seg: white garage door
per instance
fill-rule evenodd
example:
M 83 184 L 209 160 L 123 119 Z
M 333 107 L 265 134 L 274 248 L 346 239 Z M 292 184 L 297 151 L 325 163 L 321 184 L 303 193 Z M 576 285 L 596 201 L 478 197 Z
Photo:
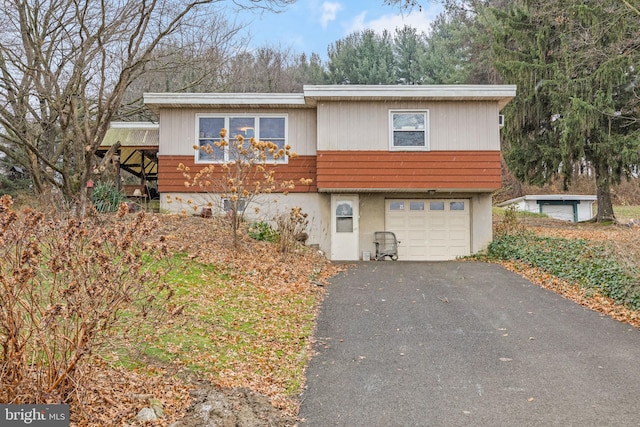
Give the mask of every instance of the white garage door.
M 393 231 L 400 242 L 398 253 L 400 260 L 450 260 L 460 256 L 466 256 L 470 254 L 470 204 L 468 199 L 386 199 L 385 231 Z

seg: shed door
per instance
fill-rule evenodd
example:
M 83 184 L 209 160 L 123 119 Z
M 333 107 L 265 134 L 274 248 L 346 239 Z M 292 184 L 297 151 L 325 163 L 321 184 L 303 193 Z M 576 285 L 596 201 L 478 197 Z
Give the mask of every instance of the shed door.
M 460 256 L 466 256 L 470 254 L 470 201 L 466 199 L 388 199 L 386 202 L 385 231 L 393 231 L 400 242 L 398 253 L 400 260 L 450 260 Z
M 547 204 L 541 204 L 541 212 L 553 218 L 569 221 L 574 221 L 574 216 L 575 214 L 574 209 L 574 205 Z

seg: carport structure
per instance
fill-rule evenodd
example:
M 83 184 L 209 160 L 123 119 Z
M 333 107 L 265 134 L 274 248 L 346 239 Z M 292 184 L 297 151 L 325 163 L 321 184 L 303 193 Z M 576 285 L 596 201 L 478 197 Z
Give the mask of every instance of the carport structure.
M 159 142 L 158 124 L 145 122 L 112 122 L 96 155 L 104 158 L 108 153 L 112 153 L 118 176 L 116 181 L 120 184 L 120 170 L 125 170 L 140 179 L 140 185 L 144 185 L 149 181 L 158 181 L 158 162 L 157 158 Z

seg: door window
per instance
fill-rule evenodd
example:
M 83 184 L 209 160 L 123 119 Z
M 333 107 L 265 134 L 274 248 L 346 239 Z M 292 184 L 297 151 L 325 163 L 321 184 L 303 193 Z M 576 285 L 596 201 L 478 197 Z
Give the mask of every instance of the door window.
M 347 200 L 343 200 L 336 203 L 336 210 L 335 214 L 336 218 L 336 232 L 343 233 L 348 233 L 353 232 L 353 208 L 352 201 Z

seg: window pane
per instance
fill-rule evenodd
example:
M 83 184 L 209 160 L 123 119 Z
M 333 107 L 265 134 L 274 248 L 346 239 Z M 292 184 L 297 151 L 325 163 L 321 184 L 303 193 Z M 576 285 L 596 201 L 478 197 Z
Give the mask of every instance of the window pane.
M 420 201 L 411 201 L 410 204 L 410 210 L 415 211 L 423 211 L 425 210 L 425 206 L 424 202 Z
M 425 131 L 393 131 L 393 147 L 426 147 L 425 135 Z
M 351 217 L 343 217 L 339 218 L 336 218 L 336 232 L 353 232 L 353 218 Z
M 404 210 L 404 202 L 402 201 L 391 201 L 389 207 L 390 210 L 393 211 L 400 211 Z
M 352 201 L 346 200 L 337 202 L 335 214 L 336 216 L 336 232 L 353 232 L 353 206 Z
M 227 212 L 231 211 L 234 206 L 236 207 L 236 212 L 242 212 L 245 210 L 246 204 L 246 199 L 239 199 L 235 201 L 226 198 L 224 199 L 223 200 L 223 209 L 226 213 Z
M 425 113 L 393 113 L 393 130 L 425 130 Z
M 222 128 L 224 128 L 224 118 L 199 118 L 199 132 L 198 145 L 200 149 L 196 158 L 200 161 L 224 161 L 224 150 L 221 149 L 215 146 L 215 143 L 220 140 L 219 135 Z
M 199 142 L 199 147 L 198 157 L 197 157 L 199 161 L 224 161 L 224 150 L 216 146 L 215 144 L 219 139 L 215 140 L 211 139 L 200 139 Z
M 219 139 L 221 129 L 224 128 L 224 118 L 199 118 L 199 138 L 205 138 L 210 139 L 212 138 Z
M 353 214 L 352 203 L 351 201 L 339 201 L 338 203 L 337 201 L 336 213 L 336 217 L 352 216 Z
M 255 133 L 255 119 L 252 117 L 243 117 L 235 118 L 231 117 L 229 121 L 229 137 L 231 142 L 236 136 L 240 135 L 246 138 L 254 137 Z
M 275 139 L 280 139 L 284 140 L 285 136 L 285 119 L 282 117 L 264 117 L 260 119 L 260 139 L 265 141 Z
M 450 202 L 450 210 L 453 211 L 464 211 L 465 209 L 465 203 L 463 202 Z
M 228 137 L 229 144 L 228 149 L 228 160 L 237 160 L 241 158 L 245 160 L 251 157 L 251 153 L 247 152 L 242 153 L 237 144 L 237 137 L 240 136 L 244 137 L 243 148 L 245 149 L 249 147 L 249 138 L 254 137 L 255 131 L 255 119 L 252 117 L 245 117 L 233 118 L 233 117 L 229 119 L 230 131 Z
M 430 203 L 430 210 L 433 211 L 444 211 L 444 202 L 440 201 L 433 201 L 431 202 Z

